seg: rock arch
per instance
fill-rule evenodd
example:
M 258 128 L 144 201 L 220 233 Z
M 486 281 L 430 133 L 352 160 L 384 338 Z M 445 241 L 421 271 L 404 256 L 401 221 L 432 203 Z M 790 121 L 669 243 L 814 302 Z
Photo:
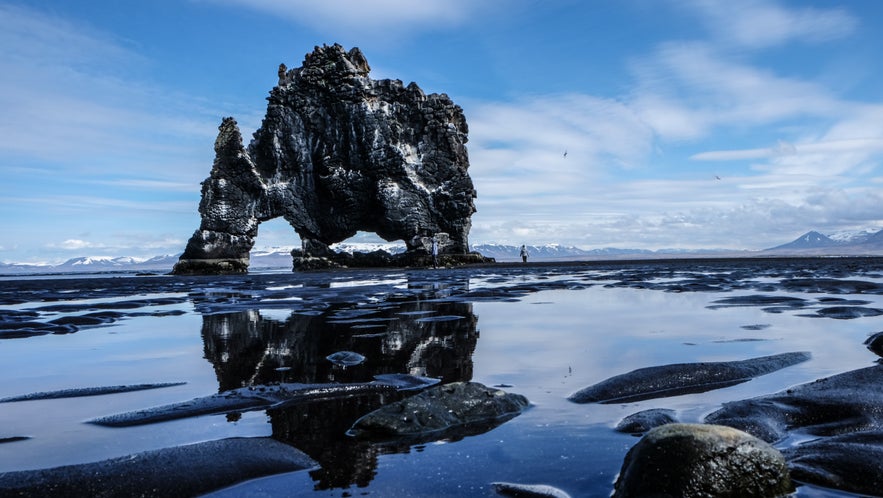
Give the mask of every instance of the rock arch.
M 202 184 L 201 222 L 173 271 L 177 273 L 246 272 L 259 223 L 282 216 L 301 237 L 304 253 L 323 253 L 327 246 L 353 236 L 358 231 L 374 232 L 387 241 L 404 240 L 409 253 L 424 253 L 429 237 L 442 233 L 442 254 L 468 254 L 468 239 L 476 192 L 468 174 L 467 125 L 461 108 L 445 94 L 426 94 L 414 83 L 404 86 L 400 80 L 374 80 L 368 77 L 370 67 L 358 47 L 347 52 L 338 45 L 317 47 L 305 57 L 302 67 L 290 70 L 280 64 L 278 85 L 271 90 L 266 115 L 247 148 L 234 118 L 223 118 L 214 147 L 216 155 L 210 175 Z

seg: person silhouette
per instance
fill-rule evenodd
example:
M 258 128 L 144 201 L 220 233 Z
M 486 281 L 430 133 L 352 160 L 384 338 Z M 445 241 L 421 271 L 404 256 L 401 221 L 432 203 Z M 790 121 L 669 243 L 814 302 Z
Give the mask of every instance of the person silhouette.
M 522 259 L 523 263 L 526 263 L 528 258 L 528 252 L 525 245 L 522 245 L 520 249 L 520 255 Z
M 431 252 L 433 265 L 433 269 L 438 267 L 438 253 L 439 249 L 438 245 L 438 241 L 434 235 L 431 242 Z

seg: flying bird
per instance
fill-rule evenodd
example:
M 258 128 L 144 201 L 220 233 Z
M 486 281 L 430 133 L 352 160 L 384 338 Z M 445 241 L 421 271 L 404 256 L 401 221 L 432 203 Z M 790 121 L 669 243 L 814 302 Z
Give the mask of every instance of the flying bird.
M 567 150 L 565 150 L 563 156 L 565 158 L 566 158 L 568 154 Z

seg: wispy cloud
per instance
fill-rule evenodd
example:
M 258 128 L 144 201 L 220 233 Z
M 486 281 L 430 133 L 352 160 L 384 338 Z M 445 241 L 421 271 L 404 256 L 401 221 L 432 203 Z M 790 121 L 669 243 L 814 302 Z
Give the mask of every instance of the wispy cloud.
M 475 19 L 479 13 L 488 11 L 491 6 L 501 3 L 495 0 L 488 2 L 477 2 L 470 0 L 379 0 L 367 2 L 354 2 L 350 0 L 326 0 L 322 1 L 302 0 L 207 0 L 218 3 L 246 7 L 288 20 L 327 33 L 339 32 L 363 37 L 370 36 L 384 38 L 392 38 L 420 31 L 430 31 L 452 27 Z
M 638 114 L 644 118 L 663 139 L 680 140 L 692 140 L 705 137 L 721 126 L 739 127 L 760 126 L 797 118 L 841 117 L 848 114 L 856 108 L 852 103 L 839 99 L 822 86 L 812 82 L 778 75 L 769 70 L 750 65 L 706 43 L 669 43 L 664 44 L 651 56 L 636 61 L 633 65 L 637 79 L 637 85 L 632 102 Z
M 792 41 L 798 41 L 816 43 L 844 37 L 852 33 L 859 24 L 858 19 L 842 8 L 786 7 L 779 2 L 766 0 L 741 0 L 737 2 L 731 2 L 712 0 L 693 0 L 689 2 L 695 9 L 701 20 L 720 43 L 756 49 L 768 47 Z
M 4 110 L 0 123 L 0 150 L 8 158 L 23 157 L 48 161 L 57 170 L 75 170 L 78 174 L 103 173 L 109 167 L 124 165 L 135 170 L 151 164 L 154 173 L 181 177 L 181 157 L 194 158 L 190 149 L 192 141 L 202 139 L 210 143 L 213 130 L 207 113 L 192 99 L 145 83 L 145 75 L 152 62 L 129 48 L 126 41 L 83 24 L 75 24 L 42 11 L 0 3 L 0 71 L 4 76 L 0 81 L 0 105 Z

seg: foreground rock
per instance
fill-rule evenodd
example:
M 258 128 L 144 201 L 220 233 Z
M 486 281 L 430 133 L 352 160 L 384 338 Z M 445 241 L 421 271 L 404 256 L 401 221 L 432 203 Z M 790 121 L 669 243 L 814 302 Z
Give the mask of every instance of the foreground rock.
M 90 420 L 92 424 L 114 427 L 125 427 L 148 424 L 203 415 L 239 412 L 284 407 L 288 405 L 313 401 L 347 397 L 370 393 L 416 390 L 437 384 L 440 380 L 403 374 L 382 374 L 375 376 L 375 381 L 358 383 L 323 383 L 317 384 L 283 383 L 276 385 L 261 385 L 235 389 L 204 397 L 196 398 L 188 401 L 106 416 Z
M 807 383 L 775 394 L 724 404 L 722 408 L 708 415 L 705 420 L 709 423 L 725 425 L 743 430 L 769 442 L 774 442 L 785 438 L 789 431 L 798 431 L 818 436 L 830 436 L 852 432 L 883 429 L 883 378 L 883 365 L 875 365 Z
M 438 438 L 482 433 L 520 414 L 530 404 L 524 396 L 503 391 L 472 382 L 458 382 L 435 387 L 400 401 L 385 406 L 366 415 L 355 422 L 349 433 L 354 436 L 367 439 L 426 438 Z
M 684 498 L 699 497 L 770 497 L 786 495 L 793 490 L 784 458 L 780 452 L 765 442 L 748 434 L 728 427 L 697 424 L 669 424 L 651 430 L 628 452 L 616 483 L 613 497 L 676 496 Z
M 623 403 L 702 392 L 732 386 L 807 360 L 811 358 L 810 352 L 792 352 L 738 361 L 675 364 L 637 369 L 631 372 L 613 377 L 572 394 L 568 399 L 577 403 Z
M 789 462 L 792 477 L 796 480 L 815 485 L 838 489 L 862 495 L 879 495 L 883 489 L 883 431 L 871 431 L 831 437 L 806 443 L 787 449 L 785 455 Z
M 297 449 L 268 438 L 232 438 L 146 452 L 93 463 L 29 471 L 0 473 L 0 495 L 39 497 L 82 496 L 100 497 L 133 496 L 147 497 L 194 496 L 250 479 L 316 467 L 317 463 Z
M 311 259 L 327 257 L 328 245 L 346 240 L 360 231 L 374 232 L 385 240 L 404 240 L 409 252 L 427 256 L 432 236 L 437 236 L 440 254 L 466 255 L 476 192 L 468 173 L 467 124 L 461 108 L 445 94 L 426 94 L 413 82 L 405 86 L 400 80 L 371 80 L 369 64 L 358 47 L 348 51 L 336 45 L 319 47 L 306 56 L 301 67 L 290 70 L 280 65 L 278 84 L 270 93 L 266 116 L 247 148 L 234 118 L 224 118 L 215 143 L 216 156 L 210 175 L 203 183 L 200 206 L 201 223 L 174 269 L 175 273 L 231 273 L 247 271 L 249 255 L 261 222 L 284 216 L 303 241 L 303 250 L 294 256 L 306 265 L 318 264 Z

